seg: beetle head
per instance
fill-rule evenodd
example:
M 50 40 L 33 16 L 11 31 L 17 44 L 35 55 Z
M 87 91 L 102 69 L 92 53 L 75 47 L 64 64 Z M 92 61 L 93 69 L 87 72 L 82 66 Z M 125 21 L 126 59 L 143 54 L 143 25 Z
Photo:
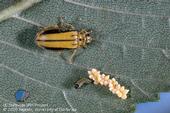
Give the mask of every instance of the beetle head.
M 90 31 L 86 32 L 86 43 L 91 43 L 92 39 L 92 36 L 91 38 L 90 33 L 92 33 L 91 29 Z
M 86 43 L 91 43 L 92 39 L 92 36 L 91 38 L 88 34 L 86 37 Z

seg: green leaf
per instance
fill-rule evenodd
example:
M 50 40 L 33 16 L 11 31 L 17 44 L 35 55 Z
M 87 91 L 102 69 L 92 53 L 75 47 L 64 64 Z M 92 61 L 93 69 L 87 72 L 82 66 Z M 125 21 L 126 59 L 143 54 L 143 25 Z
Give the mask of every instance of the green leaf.
M 170 9 L 168 0 L 159 1 L 124 1 L 110 0 L 106 1 L 76 0 L 45 0 L 24 11 L 16 12 L 17 14 L 11 18 L 1 22 L 0 25 L 0 77 L 0 103 L 2 104 L 10 102 L 16 103 L 14 96 L 15 92 L 18 88 L 24 88 L 30 92 L 30 97 L 25 103 L 31 103 L 48 104 L 48 108 L 69 108 L 76 109 L 78 113 L 101 113 L 105 112 L 110 113 L 121 113 L 134 112 L 136 103 L 151 101 L 157 101 L 159 98 L 159 92 L 169 91 L 170 87 L 170 31 L 169 33 L 170 25 Z M 34 42 L 36 33 L 39 29 L 39 26 L 44 26 L 57 24 L 60 16 L 65 17 L 65 21 L 74 25 L 78 30 L 85 29 L 92 29 L 93 31 L 92 36 L 94 40 L 86 49 L 79 49 L 79 50 L 73 64 L 68 64 L 66 60 L 61 57 L 61 51 L 54 51 L 38 48 Z M 115 95 L 114 95 L 106 88 L 94 85 L 89 85 L 77 90 L 73 87 L 75 81 L 82 77 L 88 77 L 87 71 L 92 68 L 96 68 L 100 70 L 104 73 L 109 74 L 130 90 L 127 100 L 122 100 Z M 17 1 L 8 3 L 1 0 L 0 3 L 0 10 L 5 10 L 8 6 L 12 5 Z M 62 52 L 67 59 L 70 54 L 70 50 L 64 50 Z

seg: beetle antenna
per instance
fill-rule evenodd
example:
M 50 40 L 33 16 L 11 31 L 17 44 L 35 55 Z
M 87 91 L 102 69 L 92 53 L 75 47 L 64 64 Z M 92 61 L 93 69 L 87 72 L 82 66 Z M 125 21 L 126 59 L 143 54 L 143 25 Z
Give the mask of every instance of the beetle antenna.
M 86 20 L 81 19 L 83 18 L 78 17 L 77 20 L 81 22 L 90 23 L 95 23 L 95 20 L 88 19 Z

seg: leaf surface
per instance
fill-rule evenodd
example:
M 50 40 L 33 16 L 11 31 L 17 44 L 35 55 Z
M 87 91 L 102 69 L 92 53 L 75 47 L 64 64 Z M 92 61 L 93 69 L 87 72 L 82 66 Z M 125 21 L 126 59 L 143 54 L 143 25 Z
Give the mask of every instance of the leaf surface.
M 0 61 L 1 65 L 0 72 L 0 98 L 2 105 L 5 101 L 15 103 L 14 93 L 20 87 L 28 90 L 31 94 L 31 98 L 28 98 L 27 103 L 47 103 L 50 107 L 57 108 L 72 108 L 77 109 L 76 113 L 104 113 L 102 112 L 113 113 L 134 112 L 135 108 L 135 104 L 141 102 L 154 101 L 159 99 L 158 93 L 160 92 L 169 91 L 170 87 L 170 31 L 169 33 L 170 23 L 169 19 L 170 15 L 170 3 L 168 0 L 156 1 L 121 1 L 113 0 L 115 1 L 75 0 L 43 0 L 42 2 L 19 14 L 19 18 L 11 18 L 0 23 Z M 86 29 L 93 29 L 92 37 L 96 40 L 88 45 L 87 49 L 80 49 L 72 65 L 68 64 L 61 56 L 61 51 L 44 50 L 37 47 L 34 41 L 36 33 L 40 27 L 35 26 L 39 24 L 44 26 L 56 24 L 60 16 L 64 16 L 66 22 L 72 23 L 76 28 L 77 30 Z M 119 82 L 130 90 L 129 97 L 127 100 L 122 100 L 103 87 L 93 85 L 89 85 L 78 90 L 74 89 L 73 85 L 75 81 L 82 77 L 88 77 L 87 71 L 92 68 L 96 68 L 116 78 Z M 9 3 L 3 3 L 1 0 L 0 9 L 8 7 Z M 70 51 L 64 49 L 63 54 L 68 57 Z

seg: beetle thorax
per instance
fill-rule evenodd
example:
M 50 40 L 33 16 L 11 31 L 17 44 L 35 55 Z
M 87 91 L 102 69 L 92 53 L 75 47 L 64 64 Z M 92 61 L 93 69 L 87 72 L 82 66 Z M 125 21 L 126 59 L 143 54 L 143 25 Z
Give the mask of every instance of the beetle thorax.
M 83 31 L 80 31 L 78 36 L 80 44 L 79 42 L 79 44 L 83 46 L 84 46 L 92 41 L 92 39 L 89 35 L 90 33 L 86 31 L 82 30 Z

